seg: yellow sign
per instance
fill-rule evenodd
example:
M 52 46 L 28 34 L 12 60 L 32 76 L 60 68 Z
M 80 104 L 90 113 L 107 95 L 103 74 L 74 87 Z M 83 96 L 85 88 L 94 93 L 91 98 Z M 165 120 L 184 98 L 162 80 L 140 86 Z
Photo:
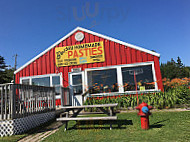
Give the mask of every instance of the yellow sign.
M 55 48 L 55 52 L 56 64 L 57 67 L 64 66 L 76 65 L 90 63 L 100 62 L 104 62 L 105 60 L 104 52 L 104 48 L 103 41 L 98 42 L 88 43 L 87 43 L 76 45 L 61 47 L 59 47 Z

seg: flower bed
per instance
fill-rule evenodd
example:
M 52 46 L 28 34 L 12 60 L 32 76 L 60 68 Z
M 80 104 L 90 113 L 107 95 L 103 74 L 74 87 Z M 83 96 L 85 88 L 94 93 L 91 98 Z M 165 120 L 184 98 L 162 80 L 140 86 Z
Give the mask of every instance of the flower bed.
M 165 80 L 168 82 L 164 82 L 164 86 L 166 89 L 166 91 L 165 92 L 161 92 L 145 94 L 138 95 L 138 98 L 139 104 L 143 102 L 145 102 L 149 105 L 153 106 L 154 108 L 161 109 L 166 108 L 170 108 L 182 105 L 183 104 L 190 104 L 190 90 L 188 84 L 189 86 L 189 79 L 176 79 L 169 82 L 169 80 Z M 118 108 L 126 108 L 130 107 L 135 108 L 133 107 L 137 106 L 137 96 L 135 95 L 125 95 L 127 94 L 122 95 L 118 94 L 119 95 L 112 96 L 92 97 L 87 98 L 85 105 L 103 104 L 110 103 L 118 103 Z

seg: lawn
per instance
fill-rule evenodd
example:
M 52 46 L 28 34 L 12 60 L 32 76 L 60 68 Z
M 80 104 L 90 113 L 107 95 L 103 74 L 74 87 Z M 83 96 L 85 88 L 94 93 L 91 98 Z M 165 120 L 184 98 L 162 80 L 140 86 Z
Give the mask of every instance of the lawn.
M 140 117 L 138 117 L 136 113 L 124 113 L 118 114 L 118 120 L 113 126 L 113 130 L 109 130 L 109 125 L 102 122 L 94 122 L 100 125 L 93 125 L 91 121 L 87 124 L 85 122 L 78 124 L 74 121 L 69 121 L 69 130 L 64 133 L 64 125 L 54 134 L 43 140 L 49 142 L 75 141 L 79 142 L 90 141 L 103 141 L 107 142 L 107 141 L 111 142 L 120 141 L 154 141 L 154 142 L 158 141 L 162 141 L 166 142 L 171 141 L 190 141 L 190 110 L 185 112 L 154 112 L 150 119 L 150 130 L 141 130 L 140 123 Z M 117 127 L 119 123 L 120 127 Z
M 26 134 L 22 134 L 24 135 L 15 135 L 11 136 L 7 137 L 9 136 L 5 137 L 0 137 L 0 142 L 15 142 L 24 137 L 28 135 Z
M 79 124 L 74 121 L 69 121 L 69 130 L 64 133 L 64 125 L 54 134 L 43 140 L 49 142 L 75 141 L 79 142 L 88 141 L 110 141 L 108 142 L 115 141 L 154 141 L 152 142 L 161 141 L 179 141 L 183 142 L 186 141 L 190 141 L 190 111 L 182 112 L 165 112 L 153 112 L 153 114 L 150 118 L 150 129 L 145 131 L 141 130 L 140 123 L 140 117 L 135 113 L 122 113 L 118 114 L 118 119 L 113 126 L 113 130 L 109 131 L 109 124 L 104 124 L 104 121 L 97 122 L 96 120 L 95 125 L 90 122 L 81 122 Z M 26 134 L 13 136 L 0 138 L 0 141 L 9 142 L 16 141 L 21 138 L 28 135 L 28 133 Z

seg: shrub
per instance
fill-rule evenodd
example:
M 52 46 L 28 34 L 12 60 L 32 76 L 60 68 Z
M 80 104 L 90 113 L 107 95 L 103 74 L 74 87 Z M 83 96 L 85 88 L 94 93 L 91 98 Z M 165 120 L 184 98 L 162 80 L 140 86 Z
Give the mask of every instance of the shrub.
M 182 86 L 176 86 L 175 88 L 171 88 L 169 89 L 165 92 L 152 93 L 148 94 L 138 95 L 139 104 L 143 102 L 145 102 L 149 105 L 154 106 L 152 107 L 160 109 L 167 108 L 171 108 L 177 105 L 185 104 L 190 103 L 190 91 L 187 86 L 186 86 L 180 85 Z M 121 96 L 120 95 L 112 96 L 93 97 L 88 97 L 84 105 L 106 104 L 109 103 L 118 103 L 118 108 L 126 108 L 130 107 L 135 108 L 133 107 L 137 106 L 137 96 L 135 95 L 125 95 L 125 94 Z

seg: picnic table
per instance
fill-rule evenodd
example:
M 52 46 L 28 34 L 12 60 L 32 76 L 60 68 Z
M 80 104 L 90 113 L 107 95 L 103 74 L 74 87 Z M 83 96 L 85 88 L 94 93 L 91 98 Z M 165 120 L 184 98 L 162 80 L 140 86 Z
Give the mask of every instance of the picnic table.
M 65 106 L 61 108 L 65 110 L 64 114 L 65 112 L 65 117 L 62 117 L 62 115 L 60 115 L 60 118 L 57 118 L 57 121 L 61 121 L 65 122 L 65 132 L 67 129 L 68 121 L 72 120 L 77 121 L 82 121 L 80 120 L 86 121 L 103 120 L 117 120 L 117 117 L 115 112 L 114 111 L 114 106 L 115 108 L 118 104 L 116 103 L 114 104 L 106 104 L 94 105 L 90 105 L 74 106 Z M 77 117 L 83 109 L 85 109 L 86 108 L 98 108 L 101 112 L 102 110 L 103 114 L 107 114 L 109 116 L 103 117 Z M 110 130 L 112 129 L 112 125 L 110 122 Z M 70 116 L 70 111 L 72 111 L 72 113 Z M 106 108 L 108 109 L 105 109 Z

